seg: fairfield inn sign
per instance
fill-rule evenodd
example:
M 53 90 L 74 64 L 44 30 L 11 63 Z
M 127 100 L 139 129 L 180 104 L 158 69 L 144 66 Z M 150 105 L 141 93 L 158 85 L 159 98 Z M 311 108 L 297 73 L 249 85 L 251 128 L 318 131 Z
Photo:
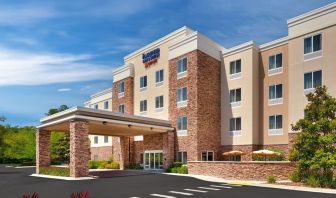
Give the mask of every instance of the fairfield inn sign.
M 146 68 L 153 64 L 155 64 L 160 56 L 160 49 L 158 48 L 156 49 L 155 49 L 147 53 L 144 53 L 142 56 L 143 62 Z

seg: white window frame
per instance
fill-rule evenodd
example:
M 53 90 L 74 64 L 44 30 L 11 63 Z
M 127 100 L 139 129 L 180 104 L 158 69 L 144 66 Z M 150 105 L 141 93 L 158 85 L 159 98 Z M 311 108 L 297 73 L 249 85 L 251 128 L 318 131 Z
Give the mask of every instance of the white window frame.
M 187 76 L 188 66 L 188 59 L 187 57 L 183 57 L 179 59 L 179 61 L 178 59 L 176 63 L 177 67 L 177 79 L 179 79 Z M 186 60 L 186 70 L 184 71 L 179 72 L 179 62 L 182 62 L 182 68 L 183 66 L 183 60 Z
M 284 87 L 283 84 L 280 83 L 280 84 L 274 84 L 269 86 L 268 93 L 269 91 L 268 96 L 268 104 L 269 106 L 283 104 L 283 93 L 284 95 L 283 91 Z M 275 96 L 276 94 L 275 98 L 272 98 L 271 100 L 270 95 L 270 91 L 271 87 L 275 87 Z M 281 97 L 277 97 L 277 92 L 278 86 L 279 86 L 281 85 L 282 89 Z
M 124 115 L 125 111 L 125 105 L 124 104 L 120 104 L 118 107 L 119 113 L 123 113 Z M 120 111 L 120 109 L 122 106 L 123 112 Z
M 208 151 L 202 151 L 201 154 L 201 158 L 203 162 L 204 160 L 203 159 L 203 153 L 206 153 L 206 160 L 205 161 L 214 161 L 215 156 L 214 155 L 214 151 L 210 150 L 206 150 Z M 209 153 L 212 153 L 212 160 L 209 160 Z
M 233 61 L 230 61 L 229 64 L 229 70 L 230 80 L 238 79 L 242 77 L 242 61 L 241 59 L 237 59 Z M 240 72 L 236 72 L 237 68 L 237 62 L 240 61 Z M 234 63 L 234 68 L 235 72 L 231 74 L 231 63 Z
M 94 136 L 94 144 L 98 144 L 99 142 L 99 137 L 98 136 Z
M 269 59 L 268 62 L 269 60 L 268 69 L 268 75 L 270 76 L 282 73 L 283 71 L 283 62 L 284 58 L 283 57 L 283 53 L 277 53 L 278 54 L 274 54 L 270 56 L 269 55 Z M 273 57 L 274 57 L 275 64 L 275 68 L 271 69 L 270 68 L 270 58 Z M 279 67 L 276 66 L 277 60 L 277 56 L 279 55 L 281 54 L 281 66 Z
M 304 76 L 309 73 L 312 75 L 312 87 L 308 88 L 305 88 L 304 86 L 304 93 L 305 95 L 310 93 L 314 92 L 316 87 L 314 87 L 314 73 L 317 72 L 321 71 L 321 87 L 323 84 L 323 71 L 321 68 L 320 70 L 316 70 L 307 72 L 304 73 Z M 305 83 L 305 77 L 303 78 L 304 80 L 304 85 Z
M 142 115 L 147 113 L 148 109 L 148 104 L 147 100 L 141 100 L 140 103 L 140 114 Z M 142 107 L 143 105 L 143 109 Z M 145 107 L 147 108 L 144 108 Z
M 304 61 L 307 61 L 322 57 L 323 40 L 323 36 L 322 33 L 318 33 L 311 35 L 303 38 L 303 44 L 304 46 L 303 47 L 305 51 L 305 41 L 307 38 L 311 38 L 311 51 L 306 53 L 304 51 L 303 55 L 304 53 Z M 314 51 L 314 37 L 320 35 L 321 37 L 321 41 L 320 41 L 321 43 L 320 50 Z
M 109 143 L 109 136 L 104 136 L 104 141 L 105 145 L 107 143 Z M 106 142 L 106 140 L 107 140 L 107 141 Z
M 187 116 L 178 116 L 177 121 L 177 136 L 187 136 L 188 132 L 187 133 L 188 127 L 188 120 Z M 181 129 L 179 129 L 179 122 L 181 119 Z M 183 122 L 184 120 L 185 117 L 186 123 Z
M 99 108 L 98 104 L 96 104 L 93 106 L 95 107 L 93 108 L 98 110 Z
M 164 99 L 163 95 L 159 96 L 156 96 L 155 99 L 155 106 L 156 112 L 162 112 L 164 108 Z M 157 98 L 159 98 L 159 106 L 158 108 L 156 104 L 158 103 L 156 103 L 157 99 Z M 160 99 L 162 96 L 162 105 Z
M 104 109 L 107 110 L 109 109 L 109 101 L 104 101 Z
M 275 115 L 270 115 L 268 121 L 268 135 L 271 136 L 283 135 L 283 115 L 279 114 Z M 280 116 L 281 116 L 281 122 L 282 120 L 281 127 L 282 128 L 277 128 L 277 117 Z M 274 117 L 274 128 L 271 129 L 270 126 L 270 118 L 273 117 Z
M 242 94 L 242 89 L 240 88 L 235 88 L 237 89 L 231 89 L 229 93 L 229 95 L 230 99 L 229 97 L 230 104 L 232 108 L 239 107 L 241 106 Z M 240 101 L 237 101 L 237 90 L 238 90 L 240 89 Z M 231 101 L 231 91 L 235 92 L 234 93 L 234 99 L 235 97 L 234 101 Z
M 242 118 L 240 117 L 232 117 L 234 118 L 230 118 L 229 123 L 229 135 L 232 136 L 241 136 L 242 134 Z M 234 119 L 235 125 L 234 130 L 231 130 L 231 119 Z M 240 130 L 237 130 L 237 120 L 240 119 Z
M 183 164 L 187 164 L 187 155 L 188 157 L 187 151 L 178 151 L 177 154 L 177 158 L 176 162 L 180 162 Z M 180 152 L 181 154 L 181 160 L 179 161 L 179 158 L 178 160 Z M 186 161 L 184 161 L 184 159 L 186 156 Z
M 125 86 L 123 81 L 121 82 L 119 82 L 118 85 L 118 98 L 124 97 Z M 121 93 L 120 87 L 122 84 L 122 91 Z
M 155 86 L 158 87 L 163 85 L 164 79 L 164 69 L 162 69 L 155 72 Z M 157 73 L 159 73 L 159 82 L 157 78 L 157 77 Z M 162 79 L 160 79 L 161 77 L 160 78 L 161 75 L 161 71 L 162 73 Z
M 140 91 L 143 92 L 141 91 L 146 91 L 148 86 L 148 78 L 146 74 L 145 76 L 141 76 L 140 79 Z M 145 83 L 146 85 L 147 86 L 144 85 Z
M 176 92 L 177 100 L 177 107 L 183 107 L 187 106 L 188 100 L 188 91 L 187 87 L 181 87 L 177 89 L 177 94 Z M 186 99 L 184 100 L 183 101 L 184 89 L 186 92 Z M 180 98 L 179 95 L 179 91 L 180 93 Z

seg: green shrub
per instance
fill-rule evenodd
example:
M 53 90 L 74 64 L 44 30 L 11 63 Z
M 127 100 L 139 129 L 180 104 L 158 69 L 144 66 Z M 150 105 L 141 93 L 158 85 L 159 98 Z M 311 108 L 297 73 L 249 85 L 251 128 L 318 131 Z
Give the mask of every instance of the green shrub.
M 260 156 L 253 154 L 252 156 L 252 160 L 255 161 L 265 161 L 265 159 L 268 161 L 284 161 L 286 160 L 285 153 L 283 150 L 274 148 L 271 148 L 267 150 L 273 151 L 281 154 L 277 156 L 269 156 L 263 157 L 265 156 Z
M 40 167 L 40 174 L 48 175 L 59 176 L 69 177 L 70 175 L 70 170 L 69 168 L 61 167 Z
M 168 173 L 175 173 L 184 174 L 188 174 L 188 168 L 185 164 L 184 166 L 183 163 L 179 162 L 174 162 L 167 170 Z
M 267 179 L 267 183 L 272 184 L 276 183 L 276 179 L 277 181 L 276 177 L 272 176 L 268 176 Z
M 143 169 L 143 166 L 141 164 L 137 163 L 133 163 L 128 165 L 128 169 L 141 170 Z
M 89 168 L 92 169 L 119 169 L 120 167 L 119 163 L 118 162 L 114 162 L 111 160 L 107 161 L 97 160 L 90 160 L 89 163 Z
M 301 181 L 301 177 L 298 171 L 296 170 L 290 173 L 289 174 L 289 179 L 294 182 L 300 182 Z

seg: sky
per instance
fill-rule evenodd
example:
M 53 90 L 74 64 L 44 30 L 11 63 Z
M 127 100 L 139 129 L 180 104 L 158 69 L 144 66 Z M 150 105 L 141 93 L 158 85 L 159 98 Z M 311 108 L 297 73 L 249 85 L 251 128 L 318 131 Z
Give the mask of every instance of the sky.
M 187 26 L 202 33 L 227 48 L 252 40 L 262 44 L 287 35 L 287 20 L 303 13 L 334 2 L 330 0 L 199 0 L 68 0 L 47 1 L 27 0 L 22 1 L 14 0 L 0 0 L 0 116 L 6 116 L 7 124 L 23 126 L 36 125 L 49 109 L 65 104 L 69 106 L 82 106 L 85 101 L 89 100 L 91 94 L 112 86 L 112 71 L 117 67 L 123 65 L 123 57 L 141 47 L 183 26 Z

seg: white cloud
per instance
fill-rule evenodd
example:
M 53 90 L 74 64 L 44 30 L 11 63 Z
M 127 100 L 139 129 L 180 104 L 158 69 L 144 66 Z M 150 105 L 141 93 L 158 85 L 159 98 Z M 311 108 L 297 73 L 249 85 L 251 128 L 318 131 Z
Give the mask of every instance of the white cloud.
M 96 80 L 102 80 L 111 79 L 112 66 L 101 65 L 87 62 L 95 56 L 88 54 L 72 55 L 74 54 L 44 53 L 32 52 L 13 50 L 0 47 L 0 86 L 21 85 L 37 85 L 57 83 L 72 82 Z
M 56 91 L 60 92 L 68 92 L 72 90 L 71 88 L 61 88 Z

